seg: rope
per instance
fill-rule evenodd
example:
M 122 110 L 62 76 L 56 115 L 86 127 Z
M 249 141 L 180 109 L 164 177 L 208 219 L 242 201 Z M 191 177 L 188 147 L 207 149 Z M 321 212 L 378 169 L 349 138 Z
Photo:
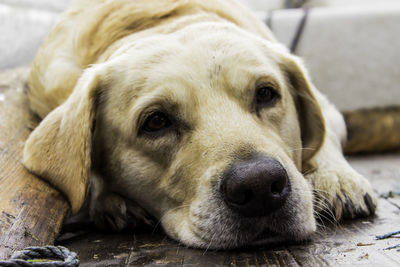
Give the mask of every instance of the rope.
M 297 25 L 294 36 L 291 42 L 289 49 L 292 54 L 296 54 L 298 45 L 305 27 L 305 25 L 307 21 L 310 10 L 309 8 L 304 8 L 303 10 L 303 14 L 298 24 Z M 274 10 L 273 12 L 272 10 L 268 12 L 268 15 L 265 21 L 265 23 L 272 32 L 274 31 L 273 28 L 273 16 Z
M 390 232 L 386 234 L 382 235 L 376 235 L 376 240 L 381 240 L 389 238 L 400 234 L 400 231 L 396 231 L 394 232 Z M 400 244 L 396 244 L 398 245 L 391 246 L 384 249 L 385 250 L 389 250 L 397 248 L 400 248 Z M 400 249 L 397 249 L 398 252 L 400 252 Z
M 79 266 L 79 260 L 76 253 L 70 251 L 66 248 L 62 246 L 46 246 L 42 247 L 28 247 L 21 251 L 16 251 L 12 256 L 9 261 L 0 261 L 0 267 L 65 267 L 74 267 Z
M 377 240 L 385 239 L 396 235 L 400 234 L 400 231 L 394 231 L 396 232 L 392 232 L 382 235 L 377 235 L 375 236 Z
M 309 14 L 309 8 L 305 8 L 303 14 L 303 15 L 298 25 L 296 30 L 295 35 L 290 46 L 290 52 L 293 54 L 295 54 L 297 49 L 298 44 L 302 34 L 305 27 L 306 22 Z

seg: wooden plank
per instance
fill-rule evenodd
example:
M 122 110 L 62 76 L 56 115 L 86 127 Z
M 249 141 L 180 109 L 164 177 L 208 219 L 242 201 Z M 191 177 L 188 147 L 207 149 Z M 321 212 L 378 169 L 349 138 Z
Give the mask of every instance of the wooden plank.
M 386 240 L 375 240 L 375 235 L 399 229 L 400 223 L 400 217 L 397 210 L 385 200 L 381 198 L 379 202 L 379 211 L 376 217 L 357 220 L 347 222 L 340 226 L 330 226 L 322 230 L 314 237 L 312 241 L 300 244 L 285 244 L 275 247 L 244 248 L 231 251 L 218 251 L 188 248 L 166 237 L 163 233 L 158 231 L 154 233 L 150 230 L 135 233 L 111 234 L 106 234 L 95 232 L 61 243 L 79 254 L 81 261 L 81 266 L 283 266 L 352 266 L 356 265 L 377 266 L 400 266 L 400 253 L 395 250 L 385 250 L 385 248 L 399 243 L 399 239 L 393 238 Z
M 348 134 L 348 139 L 344 148 L 344 151 L 349 154 L 383 151 L 400 151 L 400 106 L 394 106 L 392 107 L 386 107 L 365 109 L 347 112 L 344 113 Z
M 58 233 L 65 215 L 68 209 L 68 204 L 63 196 L 46 183 L 27 172 L 21 163 L 23 145 L 31 130 L 37 123 L 30 114 L 24 88 L 24 81 L 27 71 L 27 66 L 15 69 L 0 72 L 0 259 L 7 259 L 15 251 L 27 246 L 51 244 Z
M 400 266 L 400 252 L 393 250 L 386 250 L 386 248 L 400 243 L 400 238 L 391 238 L 383 240 L 376 240 L 374 236 L 400 230 L 400 208 L 393 204 L 400 203 L 400 196 L 386 199 L 382 195 L 379 199 L 378 208 L 376 216 L 347 221 L 340 225 L 327 225 L 319 228 L 318 233 L 313 237 L 312 241 L 299 244 L 284 243 L 278 246 L 245 248 L 228 251 L 218 251 L 188 248 L 168 238 L 160 231 L 153 232 L 153 229 L 143 229 L 132 233 L 112 234 L 105 234 L 94 231 L 84 235 L 59 242 L 79 254 L 82 266 L 224 266 L 349 266 L 363 265 L 368 266 Z M 374 189 L 380 194 L 399 187 L 400 169 L 400 155 L 380 155 L 369 157 L 352 157 L 351 162 L 353 166 L 369 178 L 372 182 Z
M 284 244 L 274 247 L 251 248 L 229 251 L 202 250 L 187 248 L 168 238 L 161 232 L 152 233 L 152 229 L 140 232 L 106 235 L 96 232 L 83 237 L 64 241 L 60 243 L 78 252 L 82 262 L 81 266 L 105 265 L 124 266 L 184 265 L 237 266 L 318 266 L 353 265 L 358 264 L 395 266 L 400 264 L 400 253 L 395 250 L 385 250 L 385 248 L 399 243 L 399 239 L 375 240 L 374 235 L 400 230 L 400 196 L 389 198 L 380 197 L 377 216 L 348 222 L 342 225 L 322 227 L 311 242 L 300 244 Z M 23 80 L 26 73 L 26 67 L 0 73 L 0 259 L 5 259 L 14 251 L 30 245 L 41 245 L 52 243 L 59 230 L 63 219 L 68 209 L 68 204 L 62 196 L 48 185 L 27 172 L 20 163 L 24 141 L 37 122 L 31 117 L 23 89 Z M 351 157 L 352 164 L 362 173 L 370 178 L 377 193 L 383 195 L 391 190 L 399 192 L 400 162 L 399 155 L 380 155 L 366 159 L 362 157 Z

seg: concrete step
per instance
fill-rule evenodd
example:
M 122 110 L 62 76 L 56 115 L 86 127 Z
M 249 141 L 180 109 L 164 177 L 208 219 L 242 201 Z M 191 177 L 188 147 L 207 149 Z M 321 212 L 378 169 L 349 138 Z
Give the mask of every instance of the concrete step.
M 46 10 L 56 12 L 60 12 L 66 9 L 70 1 L 71 0 L 0 0 L 0 4 L 5 5 L 13 6 L 14 7 L 29 8 L 33 8 L 42 10 Z
M 31 62 L 37 49 L 56 21 L 60 11 L 64 9 L 68 1 L 62 0 L 53 1 L 53 0 L 46 1 L 42 0 L 31 1 L 25 0 L 0 0 L 0 69 L 10 68 Z
M 345 7 L 352 7 L 375 6 L 385 6 L 393 4 L 397 4 L 400 2 L 397 0 L 267 0 L 269 1 L 261 0 L 237 0 L 247 6 L 255 12 L 264 12 L 278 9 L 289 8 L 314 7 L 338 7 L 336 6 Z
M 347 111 L 364 108 L 395 105 L 400 105 L 400 91 L 398 87 L 398 77 L 400 77 L 400 54 L 397 49 L 400 45 L 400 37 L 397 32 L 400 24 L 400 4 L 386 5 L 393 0 L 376 1 L 368 0 L 369 5 L 341 8 L 316 8 L 311 10 L 298 46 L 297 53 L 304 58 L 313 79 L 318 88 L 327 95 L 342 110 Z M 70 0 L 0 0 L 0 69 L 10 68 L 31 62 L 37 49 L 58 18 L 60 12 L 66 8 Z M 287 1 L 281 0 L 274 0 L 266 3 L 260 0 L 241 0 L 251 7 L 257 7 L 257 15 L 266 21 L 271 16 L 272 29 L 279 40 L 289 46 L 293 39 L 298 25 L 304 14 L 301 9 L 277 10 L 272 13 L 264 11 L 280 7 Z M 334 5 L 328 0 L 320 1 L 320 4 Z M 342 3 L 355 3 L 359 0 L 350 0 Z
M 296 53 L 304 59 L 313 80 L 318 89 L 325 93 L 342 110 L 348 111 L 356 109 L 400 105 L 400 89 L 398 83 L 400 75 L 400 55 L 399 51 L 400 43 L 399 27 L 400 23 L 400 4 L 395 5 L 375 7 L 370 6 L 353 8 L 316 8 L 310 10 L 301 36 L 297 48 Z M 271 22 L 271 27 L 278 40 L 290 47 L 304 14 L 304 9 L 291 9 L 289 10 L 279 10 L 272 13 L 265 13 L 264 20 L 268 20 L 268 15 Z

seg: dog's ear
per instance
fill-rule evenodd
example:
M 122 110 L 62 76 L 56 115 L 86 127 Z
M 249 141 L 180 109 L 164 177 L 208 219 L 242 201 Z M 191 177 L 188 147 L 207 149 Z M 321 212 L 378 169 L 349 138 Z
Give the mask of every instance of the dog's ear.
M 95 103 L 99 88 L 100 67 L 98 66 L 86 70 L 77 83 L 72 93 L 66 101 L 47 115 L 34 131 L 30 135 L 25 144 L 23 155 L 23 163 L 28 170 L 41 177 L 53 185 L 66 195 L 71 205 L 72 211 L 75 214 L 82 206 L 88 189 L 90 165 L 90 155 L 92 128 L 95 112 Z
M 325 135 L 325 123 L 320 106 L 313 92 L 313 86 L 308 76 L 306 69 L 304 68 L 300 59 L 295 56 L 286 54 L 283 58 L 282 69 L 284 70 L 291 88 L 291 92 L 294 99 L 301 129 L 302 153 L 303 172 L 313 169 L 313 165 L 311 160 L 313 157 L 319 150 L 323 143 Z

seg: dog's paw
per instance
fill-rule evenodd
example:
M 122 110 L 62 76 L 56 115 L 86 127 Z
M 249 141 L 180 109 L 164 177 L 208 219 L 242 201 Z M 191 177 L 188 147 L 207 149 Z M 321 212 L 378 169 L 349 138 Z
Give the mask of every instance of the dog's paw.
M 337 170 L 329 169 L 319 169 L 306 177 L 309 178 L 314 190 L 314 207 L 317 218 L 338 221 L 342 219 L 361 217 L 372 215 L 375 213 L 377 199 L 368 180 L 354 170 L 349 166 L 343 166 L 343 168 Z
M 123 198 L 117 194 L 109 193 L 98 197 L 96 200 L 91 203 L 90 214 L 91 217 L 97 227 L 103 230 L 120 231 L 129 228 L 134 228 L 138 227 L 142 225 L 151 225 L 152 223 L 149 215 L 138 205 L 134 201 Z

